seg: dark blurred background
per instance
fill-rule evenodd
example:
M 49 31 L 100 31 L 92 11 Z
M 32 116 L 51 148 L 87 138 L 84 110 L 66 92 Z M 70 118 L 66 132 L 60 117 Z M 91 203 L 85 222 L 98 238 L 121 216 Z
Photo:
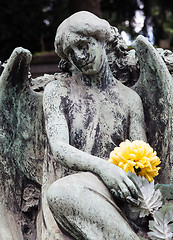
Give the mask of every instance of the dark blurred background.
M 129 46 L 137 35 L 141 34 L 147 37 L 151 43 L 159 47 L 172 49 L 173 45 L 173 1 L 167 0 L 84 0 L 30 0 L 1 0 L 0 7 L 0 59 L 2 62 L 8 58 L 15 47 L 21 46 L 28 49 L 39 59 L 37 56 L 50 54 L 53 55 L 54 47 L 54 39 L 57 27 L 65 18 L 78 11 L 83 10 L 87 10 L 92 12 L 98 16 L 104 18 L 109 21 L 110 24 L 116 26 L 128 44 Z

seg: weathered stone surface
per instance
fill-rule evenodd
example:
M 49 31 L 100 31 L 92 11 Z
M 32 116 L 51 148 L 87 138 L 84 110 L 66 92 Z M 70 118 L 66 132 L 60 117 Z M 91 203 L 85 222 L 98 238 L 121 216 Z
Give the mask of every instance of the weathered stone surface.
M 108 40 L 111 36 L 112 30 L 108 23 L 87 12 L 82 12 L 74 15 L 63 22 L 58 29 L 55 41 L 55 47 L 57 52 L 66 60 L 70 62 L 73 67 L 72 76 L 64 78 L 60 78 L 56 81 L 50 83 L 45 87 L 43 102 L 47 135 L 54 157 L 53 167 L 56 161 L 65 166 L 73 170 L 80 171 L 89 171 L 92 173 L 90 178 L 95 179 L 96 183 L 93 180 L 85 179 L 85 174 L 78 174 L 63 178 L 52 184 L 48 191 L 48 202 L 51 210 L 57 222 L 65 232 L 75 239 L 96 239 L 96 235 L 100 239 L 111 239 L 115 238 L 124 239 L 138 239 L 121 215 L 115 206 L 111 205 L 111 195 L 108 194 L 106 202 L 104 195 L 110 190 L 123 199 L 129 200 L 135 197 L 135 190 L 133 185 L 122 170 L 106 161 L 109 156 L 110 151 L 122 141 L 126 139 L 141 139 L 146 140 L 144 125 L 143 110 L 141 101 L 139 97 L 135 92 L 118 81 L 113 75 L 109 65 L 105 48 Z M 112 222 L 121 222 L 121 226 L 118 225 L 112 228 Z M 116 51 L 117 57 L 117 67 L 119 60 L 118 58 L 121 48 Z M 100 178 L 97 182 L 94 174 L 98 175 Z M 85 206 L 81 201 L 86 198 Z M 100 190 L 105 185 L 107 190 Z M 47 173 L 44 175 L 50 176 L 46 168 Z M 94 191 L 95 195 L 91 195 Z M 114 210 L 110 210 L 113 206 Z
M 161 56 L 165 63 L 171 75 L 173 76 L 173 52 L 167 49 L 167 50 L 162 49 L 160 48 L 155 49 L 157 50 L 160 56 Z
M 31 209 L 38 209 L 38 201 L 34 205 L 27 202 L 27 208 L 21 205 L 26 201 L 24 196 L 28 184 L 32 184 L 36 191 L 40 191 L 42 180 L 42 168 L 44 152 L 44 124 L 42 108 L 42 95 L 35 93 L 30 89 L 28 79 L 28 70 L 31 58 L 31 55 L 29 51 L 21 48 L 17 48 L 13 52 L 0 78 L 0 189 L 1 193 L 0 202 L 2 211 L 0 214 L 4 215 L 4 221 L 3 232 L 0 231 L 0 239 L 23 239 L 23 236 L 27 236 L 27 239 L 34 239 L 36 233 L 35 224 L 36 210 L 34 216 L 27 217 Z M 4 232 L 9 233 L 7 238 L 7 235 L 4 236 Z M 7 210 L 7 215 L 2 212 Z M 30 212 L 34 215 L 34 211 Z M 10 230 L 9 226 L 11 226 L 11 232 Z
M 146 140 L 145 130 L 149 142 L 157 152 L 162 161 L 162 169 L 158 180 L 162 183 L 171 183 L 172 165 L 172 135 L 172 79 L 160 55 L 166 63 L 171 73 L 172 69 L 172 53 L 159 50 L 160 56 L 154 48 L 142 37 L 137 37 L 136 44 L 137 59 L 134 50 L 128 51 L 116 28 L 111 26 L 105 21 L 100 19 L 89 13 L 83 12 L 74 20 L 73 16 L 61 26 L 57 32 L 55 43 L 56 50 L 62 58 L 61 67 L 65 72 L 52 75 L 48 75 L 32 80 L 28 80 L 28 69 L 31 58 L 30 52 L 21 48 L 15 49 L 7 63 L 0 79 L 0 189 L 1 193 L 0 202 L 0 239 L 5 240 L 19 239 L 36 240 L 107 239 L 138 239 L 127 223 L 126 218 L 116 204 L 116 198 L 132 201 L 135 196 L 134 186 L 121 169 L 109 164 L 106 160 L 109 156 L 109 152 L 122 141 L 128 138 L 132 140 L 141 139 Z M 131 89 L 123 85 L 120 81 L 130 87 L 136 83 L 134 88 L 138 95 Z M 46 124 L 46 135 L 44 124 Z M 171 194 L 172 188 L 169 188 Z
M 152 45 L 142 36 L 138 36 L 135 47 L 137 52 L 140 64 L 140 78 L 134 88 L 138 93 L 141 97 L 143 103 L 144 109 L 147 135 L 148 141 L 151 145 L 158 153 L 158 155 L 162 161 L 161 166 L 161 170 L 159 175 L 158 180 L 163 183 L 169 183 L 172 181 L 173 173 L 173 140 L 172 142 L 173 134 L 173 112 L 172 108 L 173 102 L 173 80 L 164 62 Z
M 44 76 L 39 77 L 35 78 L 31 78 L 30 86 L 33 91 L 38 92 L 43 92 L 46 85 L 50 82 L 55 80 L 55 76 L 53 75 L 48 74 L 44 74 Z

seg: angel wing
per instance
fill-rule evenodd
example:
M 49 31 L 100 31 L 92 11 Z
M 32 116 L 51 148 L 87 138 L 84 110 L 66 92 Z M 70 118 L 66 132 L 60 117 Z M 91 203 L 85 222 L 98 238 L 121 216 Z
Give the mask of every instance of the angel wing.
M 3 223 L 0 229 L 0 239 L 17 239 L 22 240 L 26 233 L 21 231 L 24 229 L 23 223 L 29 228 L 35 229 L 34 222 L 27 220 L 26 212 L 32 211 L 32 204 L 35 200 L 31 197 L 34 190 L 40 192 L 40 188 L 42 179 L 42 167 L 44 155 L 44 143 L 45 139 L 44 134 L 44 130 L 42 104 L 42 95 L 35 93 L 30 89 L 28 79 L 28 71 L 31 59 L 31 54 L 29 51 L 22 48 L 16 48 L 11 55 L 4 69 L 0 78 L 0 190 L 1 194 L 0 199 L 0 215 L 3 216 Z M 21 215 L 24 220 L 21 223 Z M 5 231 L 7 235 L 3 235 Z
M 32 91 L 29 86 L 28 77 L 28 71 L 31 59 L 31 54 L 29 51 L 22 48 L 16 48 L 11 55 L 0 77 L 0 190 L 1 194 L 0 199 L 0 214 L 3 218 L 2 225 L 0 228 L 0 239 L 17 239 L 22 240 L 25 234 L 22 230 L 21 215 L 26 226 L 28 219 L 22 212 L 21 208 L 26 209 L 27 198 L 31 199 L 31 210 L 32 206 L 31 192 L 35 189 L 39 192 L 42 178 L 42 167 L 44 152 L 44 130 L 42 106 L 42 96 Z M 29 228 L 34 228 L 31 219 L 28 224 Z M 25 196 L 26 191 L 28 191 L 29 195 Z
M 42 106 L 42 95 L 39 94 L 32 91 L 29 86 L 28 76 L 28 72 L 32 56 L 28 50 L 21 48 L 16 48 L 11 55 L 0 79 L 0 148 L 0 155 L 4 169 L 17 169 L 24 175 L 40 184 L 41 182 L 43 157 L 44 151 L 44 130 Z
M 150 44 L 146 38 L 142 36 L 138 36 L 135 42 L 135 48 L 140 64 L 140 76 L 138 82 L 134 85 L 133 89 L 139 94 L 142 100 L 144 108 L 145 118 L 147 129 L 146 128 L 147 133 L 148 141 L 151 145 L 157 152 L 162 162 L 161 165 L 161 169 L 158 178 L 159 181 L 163 183 L 170 183 L 173 179 L 173 80 L 164 62 L 154 47 Z

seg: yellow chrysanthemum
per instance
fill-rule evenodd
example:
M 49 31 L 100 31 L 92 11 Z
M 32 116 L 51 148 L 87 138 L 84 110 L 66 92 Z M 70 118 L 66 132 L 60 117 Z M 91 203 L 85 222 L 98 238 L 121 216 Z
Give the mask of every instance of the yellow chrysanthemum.
M 138 140 L 131 142 L 129 140 L 125 140 L 127 141 L 120 143 L 119 147 L 115 147 L 113 151 L 110 154 L 109 162 L 110 162 L 120 167 L 125 171 L 135 172 L 137 175 L 144 176 L 149 182 L 153 181 L 153 178 L 158 175 L 158 171 L 161 167 L 155 167 L 161 163 L 160 159 L 155 155 L 158 154 L 154 151 L 153 153 L 153 150 L 149 144 L 142 141 L 143 140 Z

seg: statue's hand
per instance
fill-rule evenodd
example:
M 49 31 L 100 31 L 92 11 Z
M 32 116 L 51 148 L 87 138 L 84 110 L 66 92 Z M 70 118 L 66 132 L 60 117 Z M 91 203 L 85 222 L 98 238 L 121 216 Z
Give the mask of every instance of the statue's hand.
M 135 205 L 137 205 L 139 204 L 137 198 L 138 200 L 138 192 L 135 185 L 134 184 L 129 178 L 125 172 L 124 170 L 123 170 L 119 167 L 107 162 L 104 162 L 106 163 L 99 167 L 100 173 L 99 171 L 99 175 L 105 184 L 110 190 L 111 193 L 116 197 L 120 199 L 125 200 Z

